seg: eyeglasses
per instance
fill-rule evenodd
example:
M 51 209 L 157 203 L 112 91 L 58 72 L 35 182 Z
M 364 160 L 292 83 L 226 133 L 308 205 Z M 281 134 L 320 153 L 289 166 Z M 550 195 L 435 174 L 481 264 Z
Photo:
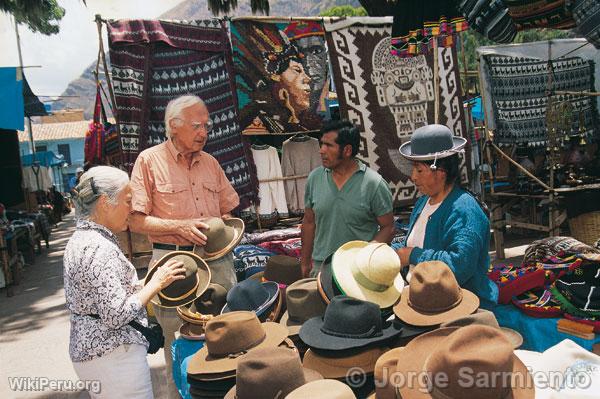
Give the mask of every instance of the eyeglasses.
M 213 130 L 213 124 L 212 120 L 208 119 L 206 123 L 198 122 L 187 122 L 180 118 L 173 118 L 179 120 L 183 122 L 189 123 L 194 131 L 205 130 L 207 133 Z

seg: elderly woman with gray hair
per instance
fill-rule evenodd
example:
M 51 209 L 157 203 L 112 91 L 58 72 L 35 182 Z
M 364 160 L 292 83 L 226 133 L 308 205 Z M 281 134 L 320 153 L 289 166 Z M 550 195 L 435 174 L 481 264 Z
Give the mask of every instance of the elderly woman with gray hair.
M 70 356 L 75 370 L 81 380 L 100 380 L 100 392 L 89 392 L 93 398 L 153 398 L 153 394 L 149 367 L 146 358 L 148 343 L 145 337 L 127 323 L 134 320 L 144 326 L 148 325 L 145 306 L 153 296 L 176 280 L 184 278 L 183 263 L 174 261 L 168 262 L 155 273 L 149 283 L 144 286 L 138 281 L 135 269 L 120 250 L 116 234 L 127 228 L 132 196 L 128 175 L 117 168 L 105 166 L 97 166 L 84 173 L 76 187 L 75 205 L 78 218 L 76 230 L 66 246 L 64 257 L 64 283 L 67 306 L 71 313 Z

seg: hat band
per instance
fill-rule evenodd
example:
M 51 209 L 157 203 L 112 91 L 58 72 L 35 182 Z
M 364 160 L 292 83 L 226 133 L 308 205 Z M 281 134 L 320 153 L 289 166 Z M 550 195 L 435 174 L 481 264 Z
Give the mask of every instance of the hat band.
M 263 329 L 263 334 L 257 341 L 252 343 L 244 348 L 242 348 L 236 352 L 231 352 L 220 354 L 215 354 L 210 352 L 210 349 L 208 349 L 210 355 L 216 358 L 227 358 L 234 359 L 243 355 L 247 353 L 248 351 L 262 343 L 266 338 L 266 334 Z
M 382 331 L 377 329 L 376 326 L 372 326 L 367 332 L 358 334 L 353 334 L 335 331 L 328 329 L 323 325 L 320 329 L 324 334 L 337 337 L 346 338 L 358 338 L 356 339 L 378 337 L 383 335 Z
M 408 305 L 415 310 L 422 313 L 438 313 L 446 311 L 454 308 L 460 304 L 463 298 L 462 290 L 459 288 L 459 292 L 458 298 L 455 302 L 448 306 L 433 308 L 429 307 L 425 308 L 417 305 L 412 302 L 410 298 L 410 290 L 409 293 L 409 297 L 407 301 Z
M 379 292 L 383 292 L 387 290 L 390 286 L 376 283 L 371 280 L 362 273 L 357 266 L 356 262 L 351 263 L 351 271 L 355 281 L 365 288 L 372 291 Z M 370 263 L 370 257 L 369 260 Z
M 184 294 L 178 297 L 170 297 L 162 293 L 162 291 L 159 291 L 159 296 L 169 301 L 173 301 L 173 302 L 177 301 L 182 300 L 188 297 L 196 291 L 198 287 L 199 283 L 199 279 L 197 273 L 196 276 L 196 283 L 193 288 Z

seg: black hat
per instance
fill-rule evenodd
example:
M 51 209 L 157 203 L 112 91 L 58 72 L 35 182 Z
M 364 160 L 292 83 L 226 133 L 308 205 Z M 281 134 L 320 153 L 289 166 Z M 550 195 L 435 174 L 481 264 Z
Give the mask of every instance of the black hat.
M 255 280 L 247 279 L 233 286 L 227 294 L 227 303 L 223 308 L 222 313 L 226 313 L 234 311 L 253 311 L 259 317 L 272 308 L 272 306 L 279 298 L 279 285 L 275 282 L 265 282 L 261 283 Z
M 332 298 L 339 295 L 343 295 L 342 291 L 337 286 L 333 277 L 332 268 L 332 262 L 333 254 L 330 254 L 323 262 L 321 266 L 320 272 L 317 278 L 319 283 L 320 293 L 325 303 L 329 304 Z
M 335 296 L 327 307 L 323 317 L 315 317 L 306 321 L 300 330 L 299 335 L 304 342 L 312 348 L 327 350 L 342 350 L 362 347 L 387 340 L 400 334 L 400 330 L 396 329 L 391 322 L 384 322 L 381 317 L 381 311 L 379 306 L 373 303 L 345 296 Z

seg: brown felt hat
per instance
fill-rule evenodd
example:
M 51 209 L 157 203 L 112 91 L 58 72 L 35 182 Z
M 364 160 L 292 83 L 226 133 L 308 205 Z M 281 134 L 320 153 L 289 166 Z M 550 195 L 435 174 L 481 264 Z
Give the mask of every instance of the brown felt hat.
M 204 221 L 210 228 L 202 232 L 208 237 L 204 247 L 204 254 L 203 259 L 206 261 L 214 261 L 224 256 L 233 250 L 239 243 L 242 239 L 245 227 L 244 223 L 242 219 L 234 218 L 223 219 L 214 217 Z
M 193 324 L 186 321 L 179 327 L 179 333 L 182 338 L 189 340 L 203 340 L 204 338 L 205 326 L 198 324 Z
M 287 286 L 298 280 L 302 279 L 302 273 L 299 259 L 290 256 L 282 255 L 273 255 L 267 259 L 264 271 L 253 274 L 250 279 L 270 281 L 276 282 Z
M 512 344 L 499 329 L 480 325 L 473 325 L 459 328 L 440 328 L 424 334 L 411 341 L 399 354 L 396 371 L 406 378 L 419 375 L 427 377 L 403 383 L 397 390 L 403 399 L 424 398 L 457 398 L 480 399 L 496 398 L 533 399 L 535 395 L 535 387 L 533 379 L 526 367 L 514 353 Z
M 470 325 L 485 325 L 491 327 L 500 329 L 512 344 L 514 349 L 518 349 L 523 343 L 523 338 L 520 333 L 512 329 L 504 327 L 500 327 L 494 313 L 483 309 L 478 309 L 475 313 L 447 322 L 441 324 L 439 328 L 452 327 L 464 327 Z
M 236 374 L 236 385 L 225 395 L 225 399 L 256 399 L 284 397 L 295 389 L 309 382 L 324 378 L 318 372 L 302 367 L 299 355 L 296 351 L 284 348 L 263 348 L 251 352 L 238 362 Z
M 304 399 L 308 398 L 313 399 L 356 399 L 356 397 L 349 386 L 337 380 L 331 379 L 324 379 L 311 382 L 301 386 L 290 393 L 289 395 L 285 396 L 285 399 Z
M 338 379 L 345 378 L 350 370 L 357 367 L 361 369 L 365 374 L 373 374 L 377 359 L 386 352 L 389 348 L 381 347 L 374 347 L 361 350 L 348 355 L 344 355 L 344 351 L 329 351 L 325 352 L 321 351 L 317 352 L 310 348 L 305 354 L 303 361 L 303 366 L 307 368 L 315 370 L 322 374 L 326 378 L 331 378 Z
M 396 399 L 396 385 L 399 381 L 396 381 L 396 369 L 399 355 L 404 349 L 404 347 L 392 349 L 386 352 L 377 359 L 374 369 L 374 378 L 376 390 L 373 397 L 379 399 Z
M 195 300 L 193 305 L 198 313 L 205 315 L 219 315 L 221 311 L 226 303 L 227 291 L 223 286 L 215 283 L 211 283 L 204 293 Z
M 144 285 L 148 283 L 156 271 L 168 261 L 172 259 L 182 262 L 185 270 L 185 278 L 180 280 L 175 280 L 168 286 L 163 289 L 155 296 L 150 300 L 153 305 L 172 308 L 190 303 L 203 293 L 209 285 L 211 277 L 211 273 L 209 268 L 205 261 L 193 252 L 181 251 L 172 251 L 160 258 L 148 272 L 144 280 Z
M 324 315 L 326 308 L 325 304 L 318 293 L 317 282 L 315 278 L 305 278 L 297 281 L 287 287 L 286 294 L 287 311 L 282 315 L 280 323 L 287 327 L 290 335 L 297 335 L 303 323 L 311 318 Z
M 417 264 L 412 273 L 412 277 L 409 286 L 404 289 L 399 302 L 393 309 L 396 316 L 404 322 L 416 326 L 434 326 L 475 312 L 479 306 L 479 298 L 471 292 L 460 287 L 452 271 L 445 263 L 438 261 L 429 261 Z
M 267 322 L 261 324 L 255 313 L 247 311 L 236 311 L 217 316 L 208 322 L 205 329 L 205 345 L 190 360 L 188 366 L 188 374 L 210 374 L 227 372 L 235 369 L 238 363 L 248 352 L 265 347 L 276 347 L 286 339 L 288 333 L 286 328 L 277 323 Z

